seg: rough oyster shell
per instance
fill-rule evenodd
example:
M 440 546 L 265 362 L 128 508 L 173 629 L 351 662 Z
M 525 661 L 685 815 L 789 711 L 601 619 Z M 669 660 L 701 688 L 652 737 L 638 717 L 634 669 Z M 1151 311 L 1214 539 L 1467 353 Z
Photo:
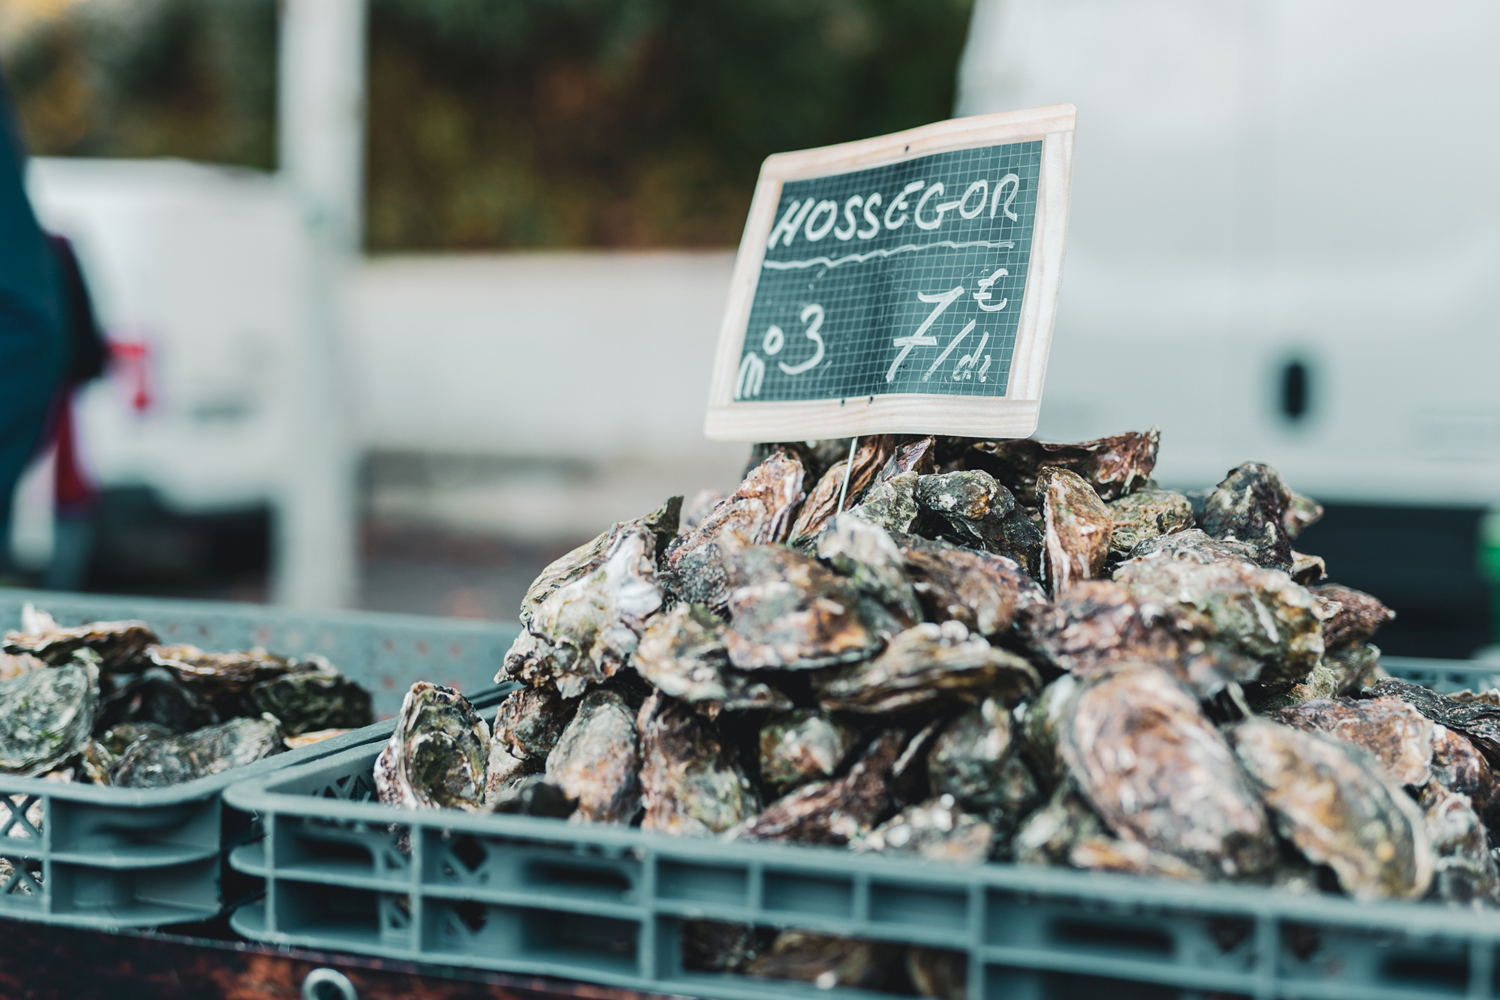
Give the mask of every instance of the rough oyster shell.
M 913 536 L 904 536 L 895 540 L 901 549 L 908 576 L 928 619 L 939 623 L 950 620 L 961 622 L 972 632 L 989 637 L 997 636 L 1010 628 L 1020 610 L 1047 602 L 1045 592 L 1015 561 L 1006 557 L 962 548 Z
M 1000 524 L 1016 507 L 1013 494 L 986 472 L 974 469 L 918 477 L 915 494 L 919 510 L 943 524 L 958 543 L 983 548 L 990 548 L 989 539 L 998 533 Z
M 53 666 L 69 662 L 78 650 L 88 648 L 99 655 L 101 672 L 136 669 L 146 647 L 157 642 L 158 638 L 146 623 L 139 621 L 97 622 L 71 627 L 60 627 L 51 615 L 29 603 L 23 606 L 20 630 L 6 632 L 0 650 L 11 655 L 29 654 Z
M 510 755 L 521 760 L 543 762 L 556 744 L 575 707 L 548 688 L 521 688 L 511 693 L 498 707 L 492 729 L 492 742 L 497 743 Z
M 1389 677 L 1379 665 L 1380 649 L 1367 643 L 1344 648 L 1325 655 L 1323 663 L 1335 679 L 1337 695 L 1356 695 L 1363 689 Z
M 656 693 L 644 702 L 638 717 L 642 763 L 639 778 L 644 815 L 641 828 L 679 835 L 705 836 L 719 833 L 736 825 L 760 809 L 754 788 L 703 719 L 679 703 Z
M 283 734 L 294 737 L 317 730 L 362 728 L 375 722 L 370 693 L 357 683 L 333 670 L 310 670 L 287 674 L 254 686 L 247 692 L 246 699 L 252 712 L 272 714 L 280 721 Z
M 1193 881 L 1203 881 L 1205 872 L 1170 854 L 1153 849 L 1141 843 L 1098 834 L 1078 838 L 1067 850 L 1067 861 L 1072 867 L 1125 874 L 1147 875 Z
M 1022 864 L 1039 865 L 1069 864 L 1072 847 L 1087 838 L 1107 835 L 1104 824 L 1071 779 L 1065 779 L 1057 787 L 1048 803 L 1026 819 L 1012 841 L 1012 850 L 1017 861 Z
M 1396 618 L 1396 613 L 1373 596 L 1338 584 L 1323 584 L 1308 589 L 1317 597 L 1337 603 L 1338 607 L 1334 614 L 1322 623 L 1322 632 L 1326 651 L 1331 652 L 1367 642 L 1382 625 Z
M 829 711 L 847 711 L 874 714 L 901 711 L 951 698 L 977 700 L 987 695 L 1010 699 L 1032 692 L 1041 685 L 1034 667 L 1015 654 L 990 646 L 981 636 L 972 636 L 961 622 L 949 621 L 942 624 L 921 623 L 893 638 L 884 652 L 872 660 L 814 678 L 814 688 L 822 706 Z
M 1209 619 L 1218 641 L 1263 663 L 1258 680 L 1264 684 L 1293 683 L 1303 678 L 1316 666 L 1324 652 L 1318 603 L 1313 596 L 1284 573 L 1231 558 L 1203 563 L 1197 558 L 1202 549 L 1200 533 L 1192 530 L 1163 538 L 1170 540 L 1149 555 L 1137 555 L 1117 567 L 1113 578 L 1131 589 L 1137 597 L 1195 612 Z
M 1193 527 L 1194 516 L 1191 504 L 1184 494 L 1162 490 L 1145 489 L 1111 501 L 1108 505 L 1112 523 L 1110 543 L 1110 555 L 1117 559 L 1127 558 L 1136 545 L 1147 539 L 1175 533 Z
M 391 737 L 375 764 L 374 777 L 381 802 L 402 807 L 432 809 L 450 807 L 475 811 L 483 805 L 490 729 L 466 698 L 451 688 L 419 681 L 406 694 Z
M 1029 439 L 974 443 L 966 458 L 971 468 L 984 468 L 1013 491 L 1020 502 L 1034 507 L 1041 503 L 1036 481 L 1042 469 L 1052 467 L 1064 468 L 1080 476 L 1107 502 L 1147 486 L 1156 461 L 1160 432 L 1153 428 L 1146 433 L 1128 432 L 1078 444 L 1051 444 Z
M 879 650 L 883 641 L 862 614 L 857 592 L 850 582 L 824 568 L 816 560 L 783 546 L 752 546 L 741 551 L 735 568 L 738 584 L 727 599 L 732 620 L 725 639 L 731 664 L 742 670 L 765 669 L 807 670 L 865 659 Z
M 865 835 L 889 805 L 888 775 L 906 743 L 904 733 L 889 731 L 880 736 L 842 778 L 809 784 L 774 802 L 763 811 L 729 832 L 728 838 L 788 841 L 842 845 Z
M 995 833 L 988 823 L 959 809 L 951 795 L 940 795 L 918 805 L 907 808 L 876 828 L 856 845 L 856 850 L 881 853 L 914 855 L 924 860 L 960 864 L 981 864 L 989 857 Z
M 170 678 L 164 670 L 152 669 L 137 675 L 120 675 L 131 678 L 105 699 L 100 710 L 98 724 L 105 729 L 127 723 L 144 723 L 157 725 L 172 733 L 184 733 L 221 722 L 219 713 L 193 689 Z
M 1494 824 L 1500 800 L 1500 778 L 1470 740 L 1440 724 L 1434 722 L 1431 768 L 1434 781 L 1445 789 L 1466 794 L 1479 815 L 1488 823 Z
M 1359 748 L 1320 733 L 1306 732 L 1256 717 L 1235 726 L 1230 735 L 1237 754 L 1257 783 L 1281 833 L 1312 862 L 1330 866 L 1344 889 L 1358 898 L 1418 898 L 1426 892 L 1433 876 L 1433 860 L 1423 814 L 1412 800 L 1386 777 L 1380 764 Z
M 895 977 L 902 954 L 901 948 L 881 943 L 795 931 L 781 931 L 768 952 L 758 955 L 744 966 L 744 973 L 757 977 L 811 982 L 824 990 L 839 986 L 878 990 L 886 987 Z
M 769 718 L 761 729 L 759 737 L 760 778 L 783 793 L 812 781 L 833 777 L 855 747 L 859 733 L 853 727 L 811 709 L 802 709 Z
M 934 796 L 950 795 L 962 808 L 987 821 L 999 835 L 1008 839 L 1022 818 L 1039 804 L 1040 795 L 1035 777 L 1013 749 L 1011 713 L 995 699 L 988 699 L 956 718 L 935 742 L 927 757 L 928 780 Z
M 629 823 L 640 809 L 640 787 L 638 776 L 640 764 L 639 741 L 635 715 L 618 692 L 596 688 L 584 696 L 575 715 L 564 730 L 547 759 L 546 780 L 579 804 L 573 818 L 584 821 L 611 823 Z
M 1296 539 L 1304 529 L 1321 520 L 1324 514 L 1324 509 L 1320 503 L 1292 491 L 1289 502 L 1282 516 L 1283 527 L 1289 539 Z
M 141 788 L 157 788 L 175 785 L 245 765 L 285 750 L 276 720 L 238 718 L 189 733 L 158 739 L 141 739 L 131 744 L 111 767 L 109 774 L 110 783 L 117 786 Z
M 1430 780 L 1435 726 L 1408 704 L 1392 697 L 1367 700 L 1316 699 L 1275 711 L 1271 716 L 1275 721 L 1309 732 L 1320 732 L 1363 748 L 1381 762 L 1390 778 L 1398 785 L 1421 787 Z
M 846 457 L 831 465 L 805 500 L 789 532 L 788 544 L 801 546 L 815 539 L 833 517 L 840 513 L 838 507 L 841 497 L 846 505 L 860 496 L 895 455 L 896 441 L 891 435 L 862 438 L 856 449 L 852 465 Z M 846 492 L 844 483 L 846 468 L 850 473 Z
M 1467 795 L 1443 790 L 1424 796 L 1426 827 L 1435 857 L 1433 895 L 1447 903 L 1478 905 L 1500 903 L 1500 870 L 1490 849 L 1486 832 Z
M 817 556 L 840 573 L 849 577 L 857 590 L 877 601 L 891 613 L 904 628 L 920 620 L 921 610 L 916 594 L 906 576 L 902 551 L 884 529 L 873 523 L 854 516 L 840 515 L 832 520 L 818 543 Z
M 679 535 L 665 551 L 664 572 L 674 593 L 683 601 L 706 604 L 715 609 L 724 607 L 731 588 L 726 560 L 742 547 L 786 542 L 797 506 L 803 499 L 804 466 L 796 457 L 780 449 L 751 471 L 733 495 L 715 507 L 697 529 Z
M 83 749 L 89 743 L 99 706 L 98 667 L 87 660 L 41 670 L 29 671 L 0 684 L 0 772 L 39 774 L 56 766 Z
M 899 442 L 893 454 L 875 477 L 875 483 L 881 483 L 908 472 L 915 472 L 920 476 L 934 472 L 937 447 L 936 437 L 930 436 L 912 439 L 906 439 Z
M 1464 701 L 1440 694 L 1427 688 L 1394 679 L 1384 679 L 1365 691 L 1365 696 L 1378 698 L 1389 697 L 1397 698 L 1410 704 L 1425 717 L 1469 738 L 1488 759 L 1492 767 L 1500 763 L 1500 707 L 1481 701 Z
M 1222 736 L 1202 713 L 1196 697 L 1165 671 L 1152 666 L 1124 667 L 1085 682 L 1073 700 L 1059 735 L 1061 752 L 1083 795 L 1118 836 L 1175 856 L 1201 870 L 1230 877 L 1254 876 L 1268 871 L 1275 861 L 1275 845 L 1268 820 L 1254 789 Z
M 846 509 L 846 513 L 877 525 L 893 535 L 908 532 L 918 513 L 915 491 L 919 477 L 916 471 L 907 471 L 875 484 L 868 490 L 859 503 Z
M 1256 564 L 1289 572 L 1292 567 L 1291 546 L 1283 518 L 1291 502 L 1291 493 L 1275 470 L 1261 463 L 1245 463 L 1227 473 L 1226 477 L 1206 499 L 1199 523 L 1207 534 L 1217 539 L 1241 542 L 1251 547 Z
M 1096 578 L 1103 572 L 1109 553 L 1113 521 L 1111 513 L 1090 485 L 1074 473 L 1061 468 L 1045 468 L 1039 475 L 1036 488 L 1043 501 L 1044 528 L 1042 554 L 1042 579 L 1054 595 L 1061 595 L 1078 582 Z
M 632 660 L 638 673 L 664 694 L 706 707 L 710 715 L 716 715 L 718 710 L 791 709 L 792 703 L 785 695 L 731 667 L 725 640 L 727 625 L 705 605 L 679 604 L 671 610 L 653 619 L 644 632 Z
M 906 961 L 906 971 L 919 995 L 937 1000 L 965 1000 L 967 993 L 968 957 L 962 952 L 916 946 L 907 948 Z
M 1066 765 L 1061 756 L 1059 746 L 1061 729 L 1071 712 L 1072 702 L 1081 686 L 1079 678 L 1069 672 L 1053 680 L 1034 698 L 1017 706 L 1013 713 L 1019 750 L 1047 790 L 1054 791 L 1066 777 Z
M 172 646 L 152 645 L 144 649 L 146 657 L 151 663 L 167 670 L 178 682 L 191 688 L 203 697 L 212 701 L 295 671 L 315 669 L 312 665 L 290 658 L 272 655 L 259 646 L 246 651 L 208 652 L 190 644 Z
M 545 760 L 517 757 L 511 753 L 506 743 L 492 736 L 487 752 L 485 783 L 483 794 L 483 803 L 487 808 L 497 809 L 512 800 L 527 783 L 528 779 L 539 776 L 545 764 Z

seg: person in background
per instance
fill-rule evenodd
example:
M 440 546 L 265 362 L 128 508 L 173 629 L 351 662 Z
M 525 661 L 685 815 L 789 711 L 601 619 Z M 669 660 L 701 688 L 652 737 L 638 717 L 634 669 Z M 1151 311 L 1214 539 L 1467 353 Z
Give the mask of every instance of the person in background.
M 65 307 L 56 255 L 40 228 L 24 191 L 25 151 L 6 87 L 0 76 L 0 580 L 14 579 L 10 556 L 11 505 L 17 481 L 36 450 L 52 404 L 67 369 L 71 351 L 64 317 Z

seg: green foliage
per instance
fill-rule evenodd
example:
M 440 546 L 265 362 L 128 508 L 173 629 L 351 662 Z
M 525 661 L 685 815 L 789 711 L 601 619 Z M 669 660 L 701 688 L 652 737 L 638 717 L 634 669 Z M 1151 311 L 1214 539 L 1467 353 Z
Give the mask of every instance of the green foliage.
M 737 242 L 760 162 L 767 154 L 879 134 L 949 117 L 970 0 L 371 0 L 367 243 L 375 250 L 582 246 L 724 246 Z M 114 29 L 104 33 L 81 14 L 34 38 L 25 60 L 10 67 L 30 136 L 46 152 L 102 155 L 176 155 L 268 167 L 274 154 L 269 71 L 274 65 L 274 10 L 270 0 L 131 0 L 115 4 Z

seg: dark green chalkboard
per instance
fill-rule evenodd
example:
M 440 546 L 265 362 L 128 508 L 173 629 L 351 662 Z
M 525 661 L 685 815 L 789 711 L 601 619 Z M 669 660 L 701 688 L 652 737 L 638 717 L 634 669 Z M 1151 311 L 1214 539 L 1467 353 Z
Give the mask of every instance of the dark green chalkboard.
M 895 136 L 768 159 L 737 261 L 735 285 L 720 343 L 707 427 L 711 438 L 759 440 L 880 430 L 964 432 L 977 426 L 1013 432 L 1035 418 L 1054 312 L 1066 219 L 1074 110 L 1060 107 L 940 123 Z
M 1034 226 L 1042 142 L 1036 140 L 935 154 L 892 165 L 784 185 L 752 305 L 736 383 L 737 401 L 815 400 L 902 393 L 1004 396 L 1021 308 Z

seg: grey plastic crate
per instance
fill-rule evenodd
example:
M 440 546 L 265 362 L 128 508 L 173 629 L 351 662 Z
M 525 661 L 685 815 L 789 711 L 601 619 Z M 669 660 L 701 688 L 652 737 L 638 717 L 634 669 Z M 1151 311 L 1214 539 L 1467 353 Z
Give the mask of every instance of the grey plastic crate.
M 261 776 L 387 737 L 393 724 L 388 722 L 172 788 L 144 790 L 69 784 L 0 774 L 0 855 L 13 869 L 0 884 L 0 916 L 89 927 L 153 926 L 212 917 L 220 911 L 221 857 L 237 833 L 223 821 L 222 792 L 234 782 Z M 431 679 L 459 687 L 487 706 L 500 698 L 492 677 L 518 626 L 405 616 L 350 613 L 308 614 L 252 605 L 0 590 L 0 630 L 18 627 L 21 607 L 30 600 L 65 624 L 126 618 L 146 619 L 167 642 L 190 642 L 209 649 L 234 649 L 257 644 L 287 654 L 323 653 L 343 672 L 372 690 L 377 714 L 391 715 L 414 679 Z
M 704 919 L 955 950 L 967 957 L 970 1000 L 1247 997 L 1359 1000 L 1496 996 L 1500 916 L 1420 904 L 1366 903 L 1332 897 L 1299 897 L 1246 886 L 1208 885 L 1013 865 L 945 866 L 817 848 L 684 838 L 538 818 L 398 810 L 375 802 L 371 768 L 381 746 L 373 742 L 278 774 L 237 784 L 225 797 L 230 806 L 259 815 L 266 839 L 236 848 L 229 860 L 234 869 L 265 879 L 266 896 L 232 915 L 231 926 L 245 937 L 273 943 L 357 952 L 426 963 L 568 978 L 648 991 L 727 1000 L 874 994 L 684 969 L 679 938 L 682 921 Z M 1448 689 L 1482 684 L 1490 669 L 1463 663 L 1399 660 L 1387 665 L 1397 676 L 1439 678 Z

